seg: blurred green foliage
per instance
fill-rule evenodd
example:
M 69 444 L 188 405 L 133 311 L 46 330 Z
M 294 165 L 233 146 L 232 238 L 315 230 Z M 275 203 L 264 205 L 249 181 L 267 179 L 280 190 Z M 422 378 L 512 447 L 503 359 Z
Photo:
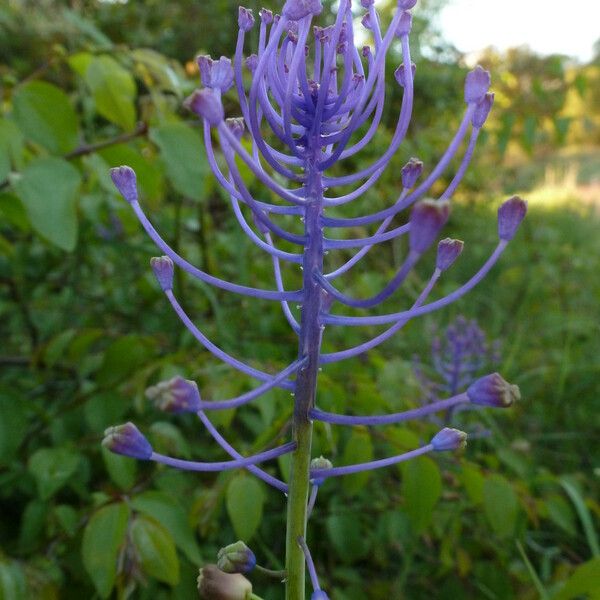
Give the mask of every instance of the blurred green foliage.
M 160 416 L 143 400 L 146 386 L 178 373 L 197 380 L 205 398 L 224 398 L 247 390 L 249 383 L 208 357 L 169 313 L 146 265 L 155 250 L 110 182 L 108 168 L 125 163 L 137 169 L 143 201 L 168 242 L 201 268 L 243 284 L 272 287 L 269 262 L 239 233 L 224 196 L 209 175 L 196 120 L 181 110 L 181 101 L 197 84 L 191 60 L 197 51 L 232 54 L 235 5 L 229 1 L 99 3 L 94 0 L 10 0 L 0 6 L 1 101 L 0 138 L 0 599 L 109 598 L 193 599 L 197 566 L 214 561 L 219 547 L 238 538 L 248 540 L 264 565 L 282 568 L 284 499 L 247 474 L 189 475 L 115 456 L 101 450 L 102 430 L 109 425 L 133 418 L 158 450 L 184 458 L 221 459 L 222 455 L 194 419 Z M 501 263 L 473 294 L 453 308 L 410 324 L 403 333 L 358 362 L 325 367 L 320 384 L 320 406 L 325 409 L 374 413 L 416 406 L 421 396 L 410 367 L 414 352 L 426 356 L 428 326 L 449 322 L 459 311 L 478 319 L 490 336 L 503 340 L 501 373 L 521 385 L 524 401 L 509 412 L 465 415 L 463 424 L 482 419 L 493 436 L 473 442 L 465 455 L 421 460 L 375 474 L 364 474 L 324 485 L 308 535 L 323 583 L 336 600 L 399 598 L 471 599 L 598 598 L 597 453 L 600 337 L 599 222 L 594 206 L 582 204 L 576 190 L 561 204 L 533 203 L 526 224 Z M 542 180 L 545 168 L 560 169 L 567 163 L 560 146 L 578 144 L 583 185 L 593 185 L 600 137 L 600 64 L 574 65 L 563 57 L 539 58 L 523 49 L 501 56 L 488 52 L 483 59 L 493 72 L 499 104 L 446 231 L 466 241 L 466 253 L 440 284 L 440 294 L 452 290 L 482 263 L 494 244 L 494 212 L 502 194 L 523 191 Z M 413 154 L 430 164 L 441 154 L 461 116 L 464 69 L 459 55 L 427 24 L 441 3 L 431 1 L 416 13 L 417 100 L 410 141 L 382 178 L 380 188 L 364 197 L 361 208 L 387 206 L 398 191 L 397 170 Z M 185 307 L 224 348 L 274 372 L 295 356 L 295 342 L 276 306 L 220 293 L 178 274 L 177 290 Z M 430 423 L 376 430 L 315 427 L 315 450 L 342 464 L 413 448 L 433 431 Z M 257 451 L 281 437 L 291 414 L 290 395 L 274 391 L 251 407 L 219 414 L 215 422 L 241 452 Z M 378 290 L 404 250 L 402 240 L 369 254 L 362 269 L 344 280 L 349 291 L 365 296 Z M 389 139 L 401 98 L 389 64 L 385 125 L 361 157 L 343 166 L 349 171 L 381 154 Z M 363 341 L 369 332 L 330 330 L 325 349 L 342 348 Z M 409 278 L 400 302 L 410 302 L 422 286 L 433 258 Z M 257 576 L 254 588 L 267 599 L 281 598 L 281 588 Z M 285 479 L 288 464 L 282 459 L 268 468 Z M 229 115 L 238 113 L 233 94 L 226 97 Z

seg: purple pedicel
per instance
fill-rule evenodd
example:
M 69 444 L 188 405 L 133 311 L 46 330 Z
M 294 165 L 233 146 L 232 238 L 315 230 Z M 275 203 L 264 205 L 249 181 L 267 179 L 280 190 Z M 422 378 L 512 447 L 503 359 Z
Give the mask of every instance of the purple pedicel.
M 239 28 L 234 59 L 200 56 L 198 60 L 202 86 L 187 99 L 184 105 L 202 119 L 208 164 L 229 198 L 235 218 L 252 245 L 264 252 L 273 265 L 274 290 L 250 287 L 215 277 L 193 266 L 164 241 L 139 203 L 134 170 L 122 166 L 110 172 L 114 182 L 155 244 L 165 256 L 151 261 L 158 283 L 185 327 L 208 351 L 234 369 L 259 382 L 252 391 L 224 400 L 202 400 L 195 382 L 178 377 L 151 387 L 148 392 L 159 408 L 175 413 L 195 411 L 205 429 L 232 460 L 213 463 L 186 461 L 157 454 L 132 423 L 108 431 L 105 445 L 116 452 L 192 471 L 215 471 L 243 467 L 287 496 L 288 508 L 286 580 L 288 598 L 303 599 L 305 562 L 313 584 L 312 600 L 325 600 L 305 539 L 306 522 L 316 502 L 318 489 L 329 478 L 392 465 L 431 452 L 456 449 L 463 445 L 465 434 L 455 429 L 443 429 L 426 445 L 403 454 L 360 464 L 335 467 L 325 458 L 311 460 L 311 433 L 313 419 L 337 425 L 383 425 L 430 416 L 465 404 L 504 405 L 518 394 L 513 386 L 494 376 L 464 383 L 475 371 L 485 341 L 470 324 L 468 341 L 460 331 L 449 331 L 447 343 L 462 357 L 460 373 L 456 377 L 440 343 L 435 346 L 436 360 L 445 377 L 433 390 L 430 404 L 396 414 L 359 416 L 331 414 L 315 407 L 317 378 L 320 366 L 362 355 L 391 337 L 413 319 L 448 306 L 476 286 L 497 262 L 525 214 L 526 204 L 515 197 L 501 206 L 498 216 L 499 243 L 481 267 L 460 288 L 428 304 L 427 300 L 441 276 L 459 257 L 464 243 L 448 238 L 438 243 L 435 268 L 410 306 L 380 315 L 344 315 L 330 312 L 338 305 L 364 310 L 389 300 L 440 237 L 449 217 L 450 202 L 472 159 L 480 131 L 493 105 L 489 73 L 478 66 L 466 76 L 464 91 L 466 106 L 456 131 L 448 136 L 448 148 L 426 172 L 421 161 L 409 157 L 397 180 L 401 191 L 384 210 L 359 216 L 327 217 L 324 210 L 357 201 L 374 186 L 402 145 L 409 128 L 414 104 L 414 78 L 419 75 L 411 61 L 409 37 L 415 0 L 399 0 L 385 31 L 372 0 L 361 0 L 363 24 L 370 30 L 373 46 L 355 46 L 353 2 L 340 0 L 334 23 L 324 28 L 312 21 L 324 11 L 320 0 L 285 0 L 280 15 L 261 9 L 258 24 L 251 10 L 241 7 L 237 16 Z M 255 299 L 280 303 L 283 316 L 298 339 L 298 358 L 271 374 L 222 350 L 197 327 L 179 303 L 173 289 L 174 266 L 209 285 Z M 294 406 L 290 441 L 247 458 L 230 445 L 207 417 L 206 411 L 240 408 L 276 388 L 292 391 Z M 373 247 L 407 235 L 408 252 L 392 269 L 395 273 L 379 292 L 368 298 L 359 298 L 331 282 L 356 266 Z M 391 46 L 397 43 L 402 56 L 394 71 L 403 97 L 391 141 L 380 157 L 349 172 L 331 175 L 329 169 L 364 150 L 377 133 L 384 112 L 386 64 Z M 358 345 L 326 354 L 320 351 L 326 326 L 388 325 L 386 330 Z M 287 484 L 256 465 L 288 452 L 292 457 L 292 476 Z M 225 568 L 247 570 L 256 559 L 247 547 L 238 544 L 221 560 Z M 468 139 L 450 183 L 437 198 L 426 198 L 436 182 L 449 168 Z M 241 114 L 227 120 L 222 95 L 232 88 L 237 93 Z M 283 271 L 302 268 L 302 289 L 287 290 Z M 344 234 L 346 229 L 376 223 L 376 230 L 358 237 Z M 241 164 L 263 190 L 255 198 L 239 168 Z M 293 233 L 284 227 L 285 219 L 303 222 L 303 234 Z M 259 43 L 254 54 L 245 52 L 249 30 Z M 390 228 L 394 215 L 413 207 L 402 223 Z M 353 189 L 335 193 L 336 188 L 348 186 Z M 326 229 L 339 230 L 328 238 Z

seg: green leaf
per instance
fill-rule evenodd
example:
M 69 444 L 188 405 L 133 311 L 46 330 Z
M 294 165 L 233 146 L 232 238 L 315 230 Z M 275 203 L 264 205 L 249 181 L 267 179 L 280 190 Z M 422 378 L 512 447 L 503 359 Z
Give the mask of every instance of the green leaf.
M 123 490 L 129 490 L 136 483 L 137 461 L 131 459 L 131 458 L 115 454 L 102 447 L 102 454 L 106 469 L 112 481 Z
M 484 503 L 484 511 L 487 518 L 494 531 L 500 536 L 507 537 L 514 533 L 518 511 L 518 499 L 511 485 L 505 478 L 497 474 L 495 474 L 485 480 L 483 493 Z
M 28 469 L 36 481 L 39 496 L 44 500 L 48 499 L 64 486 L 76 472 L 79 465 L 80 458 L 78 454 L 66 448 L 42 448 L 34 453 L 30 458 L 28 464 Z
M 343 454 L 342 463 L 348 465 L 371 461 L 373 458 L 373 447 L 370 434 L 367 429 L 360 429 L 356 428 L 352 433 L 345 446 Z M 367 483 L 371 475 L 371 471 L 367 471 L 343 477 L 343 490 L 348 494 L 355 494 L 361 490 Z
M 173 539 L 168 531 L 155 520 L 142 516 L 137 516 L 134 521 L 131 530 L 132 541 L 143 569 L 147 575 L 173 586 L 179 582 L 179 563 Z
M 166 167 L 167 174 L 175 190 L 184 196 L 198 201 L 203 199 L 205 192 L 205 185 L 208 168 L 204 149 L 200 135 L 195 131 L 183 123 L 172 122 L 150 130 L 150 138 L 159 148 Z
M 79 135 L 77 115 L 70 102 L 68 97 L 61 89 L 54 85 L 43 81 L 31 81 L 19 87 L 13 97 L 14 116 L 21 130 L 26 137 L 44 147 L 53 154 L 65 154 L 77 147 Z
M 26 590 L 26 585 L 25 574 L 17 562 L 0 562 L 0 600 L 22 600 L 27 597 Z
M 134 372 L 145 364 L 152 354 L 154 345 L 152 340 L 146 337 L 131 334 L 120 338 L 111 344 L 105 353 L 102 364 L 97 374 L 97 380 L 100 385 L 106 385 L 118 383 Z
M 16 190 L 27 211 L 32 227 L 42 236 L 51 243 L 66 251 L 71 251 L 76 247 L 78 227 L 76 205 L 81 179 L 79 171 L 65 160 L 52 157 L 46 157 L 37 159 L 28 164 L 16 184 Z
M 120 549 L 125 542 L 129 517 L 129 509 L 125 503 L 114 503 L 100 509 L 92 515 L 84 530 L 81 550 L 84 567 L 91 578 L 98 593 L 103 598 L 108 598 L 110 594 L 116 579 L 118 558 Z
M 347 563 L 351 563 L 361 559 L 367 555 L 369 551 L 370 545 L 362 530 L 360 520 L 355 514 L 336 514 L 327 518 L 326 525 L 327 534 L 337 554 Z
M 418 534 L 422 533 L 430 524 L 433 516 L 434 509 L 441 496 L 442 490 L 442 482 L 439 468 L 433 460 L 427 457 L 421 457 L 401 464 L 402 478 L 402 490 L 406 504 L 404 508 L 410 519 L 413 531 Z
M 475 504 L 481 504 L 483 501 L 483 492 L 485 481 L 485 477 L 483 476 L 479 467 L 473 464 L 465 463 L 463 466 L 461 473 L 461 479 L 464 486 L 471 501 Z
M 548 517 L 557 525 L 566 532 L 572 536 L 577 535 L 576 519 L 573 510 L 567 500 L 558 494 L 554 494 L 546 499 L 545 504 L 548 513 Z
M 136 111 L 135 107 L 136 89 L 135 82 L 131 74 L 126 70 L 113 58 L 107 54 L 91 58 L 85 70 L 84 79 L 92 94 L 98 113 L 111 122 L 116 124 L 127 130 L 134 129 L 136 122 Z
M 249 541 L 255 533 L 260 525 L 262 518 L 264 499 L 264 495 L 262 487 L 256 479 L 242 473 L 232 478 L 227 488 L 226 501 L 226 505 L 229 516 L 236 534 L 242 541 Z
M 8 396 L 2 395 L 0 398 L 0 464 L 7 464 L 13 459 L 18 448 L 27 433 L 27 421 L 24 403 L 20 402 L 16 396 Z
M 165 56 L 151 49 L 145 48 L 131 50 L 131 55 L 135 62 L 135 69 L 148 88 L 157 88 L 163 91 L 170 91 L 181 97 L 182 89 L 182 83 L 175 70 L 176 64 L 172 64 Z
M 583 596 L 590 600 L 600 600 L 600 558 L 594 558 L 578 567 L 560 590 L 553 596 L 553 600 L 574 600 Z
M 182 550 L 192 563 L 199 565 L 202 561 L 198 545 L 194 536 L 193 530 L 183 509 L 173 498 L 166 493 L 158 491 L 146 491 L 132 499 L 132 508 L 157 520 L 169 531 L 178 547 Z
M 581 522 L 587 541 L 589 547 L 594 557 L 600 557 L 600 546 L 597 533 L 594 526 L 592 517 L 577 483 L 574 479 L 568 476 L 565 476 L 560 479 L 560 483 L 573 504 Z
M 12 167 L 16 166 L 20 163 L 20 159 L 23 152 L 23 137 L 19 129 L 15 123 L 6 119 L 0 119 L 0 183 L 6 180 Z

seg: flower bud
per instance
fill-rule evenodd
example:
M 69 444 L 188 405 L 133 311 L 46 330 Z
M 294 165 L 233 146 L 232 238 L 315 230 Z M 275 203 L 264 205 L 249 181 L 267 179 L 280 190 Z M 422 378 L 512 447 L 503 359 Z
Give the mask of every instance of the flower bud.
M 262 22 L 266 25 L 270 25 L 273 21 L 273 12 L 270 10 L 263 8 L 261 8 L 259 12 L 259 16 L 260 16 Z
M 374 29 L 373 28 L 371 20 L 371 16 L 370 13 L 366 13 L 361 20 L 361 23 L 365 29 L 370 30 Z
M 491 82 L 490 73 L 478 65 L 471 71 L 467 75 L 465 81 L 465 102 L 469 104 L 472 103 L 479 104 L 484 98 L 489 89 Z
M 364 58 L 367 58 L 372 54 L 371 47 L 367 45 L 366 45 L 362 47 L 361 53 Z
M 474 404 L 493 407 L 505 408 L 510 406 L 521 398 L 519 387 L 506 382 L 497 372 L 486 376 L 479 379 L 469 386 L 467 390 L 467 395 L 470 401 Z
M 412 26 L 412 14 L 406 11 L 404 11 L 401 16 L 396 30 L 395 35 L 398 37 L 409 34 L 411 30 Z
M 422 172 L 423 168 L 423 162 L 416 158 L 411 157 L 401 170 L 402 183 L 404 188 L 409 189 L 413 187 L 420 176 Z
M 136 175 L 134 170 L 128 166 L 120 166 L 110 170 L 111 179 L 118 190 L 127 202 L 131 203 L 137 201 L 138 197 L 136 178 Z
M 184 102 L 184 106 L 193 112 L 202 117 L 212 126 L 217 126 L 224 120 L 224 111 L 222 103 L 219 97 L 211 90 L 204 88 L 194 91 Z
M 298 20 L 310 15 L 319 15 L 322 11 L 322 7 L 321 0 L 287 0 L 281 13 L 290 20 Z
M 238 541 L 220 549 L 217 556 L 217 567 L 226 573 L 247 573 L 253 570 L 256 564 L 256 558 L 254 554 L 246 545 L 243 541 Z
M 169 380 L 161 382 L 148 388 L 145 393 L 147 398 L 154 402 L 157 408 L 166 412 L 173 413 L 196 412 L 201 409 L 201 400 L 199 391 L 196 383 L 190 380 L 186 380 L 179 376 L 177 376 Z
M 411 213 L 410 220 L 409 245 L 411 250 L 420 253 L 425 252 L 433 243 L 441 230 L 449 218 L 449 203 L 432 200 L 423 200 L 415 205 Z
M 329 600 L 328 596 L 324 591 L 319 589 L 320 590 L 315 590 L 311 596 L 311 600 Z
M 137 428 L 133 423 L 129 422 L 122 425 L 110 427 L 105 430 L 102 445 L 114 453 L 142 460 L 147 460 L 151 457 L 153 450 L 149 442 Z
M 467 434 L 465 432 L 452 428 L 444 428 L 435 435 L 430 442 L 435 451 L 441 451 L 454 450 L 465 447 L 466 445 Z
M 520 224 L 523 220 L 527 212 L 527 203 L 518 196 L 514 196 L 503 203 L 498 210 L 498 234 L 500 239 L 508 241 L 512 240 L 515 235 Z
M 401 64 L 396 70 L 394 74 L 397 81 L 400 86 L 405 87 L 406 83 L 405 73 L 405 69 L 404 64 Z M 411 63 L 411 69 L 413 80 L 416 72 L 416 65 L 413 63 Z
M 223 56 L 217 60 L 213 60 L 209 55 L 199 55 L 196 59 L 200 71 L 201 81 L 204 86 L 209 88 L 222 90 L 220 92 L 225 92 L 232 87 L 234 79 L 234 73 L 231 61 L 229 58 Z
M 222 571 L 215 565 L 207 565 L 200 569 L 197 584 L 199 593 L 201 600 L 251 600 L 252 596 L 252 583 L 240 574 L 229 574 Z
M 244 133 L 245 129 L 245 123 L 243 117 L 238 117 L 234 118 L 230 118 L 226 119 L 225 123 L 228 128 L 234 135 L 236 139 L 240 140 Z
M 398 0 L 398 8 L 402 10 L 407 10 L 411 9 L 417 4 L 417 0 Z
M 174 263 L 168 256 L 162 256 L 160 257 L 154 257 L 150 259 L 151 267 L 158 282 L 162 290 L 165 291 L 172 289 L 173 285 Z
M 443 272 L 447 270 L 456 260 L 462 252 L 464 246 L 464 242 L 460 240 L 448 238 L 445 238 L 439 242 L 437 251 L 436 268 Z
M 477 128 L 481 128 L 484 124 L 490 112 L 494 102 L 494 94 L 490 92 L 487 92 L 484 97 L 477 105 L 472 117 L 472 123 L 473 127 Z
M 245 32 L 249 31 L 253 26 L 255 21 L 252 10 L 245 8 L 240 6 L 238 14 L 238 24 L 240 29 Z
M 322 456 L 312 459 L 310 465 L 310 469 L 313 470 L 329 469 L 333 468 L 332 462 Z M 323 478 L 314 478 L 312 481 L 314 485 L 319 486 L 326 480 Z

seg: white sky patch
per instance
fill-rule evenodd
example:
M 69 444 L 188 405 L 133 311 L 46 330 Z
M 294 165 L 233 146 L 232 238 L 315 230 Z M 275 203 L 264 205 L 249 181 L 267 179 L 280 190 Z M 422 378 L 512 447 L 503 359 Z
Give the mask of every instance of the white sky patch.
M 592 58 L 594 44 L 600 37 L 600 0 L 452 0 L 438 15 L 438 22 L 445 38 L 465 53 L 477 52 L 491 45 L 501 50 L 526 44 L 540 54 L 567 54 L 585 62 Z

